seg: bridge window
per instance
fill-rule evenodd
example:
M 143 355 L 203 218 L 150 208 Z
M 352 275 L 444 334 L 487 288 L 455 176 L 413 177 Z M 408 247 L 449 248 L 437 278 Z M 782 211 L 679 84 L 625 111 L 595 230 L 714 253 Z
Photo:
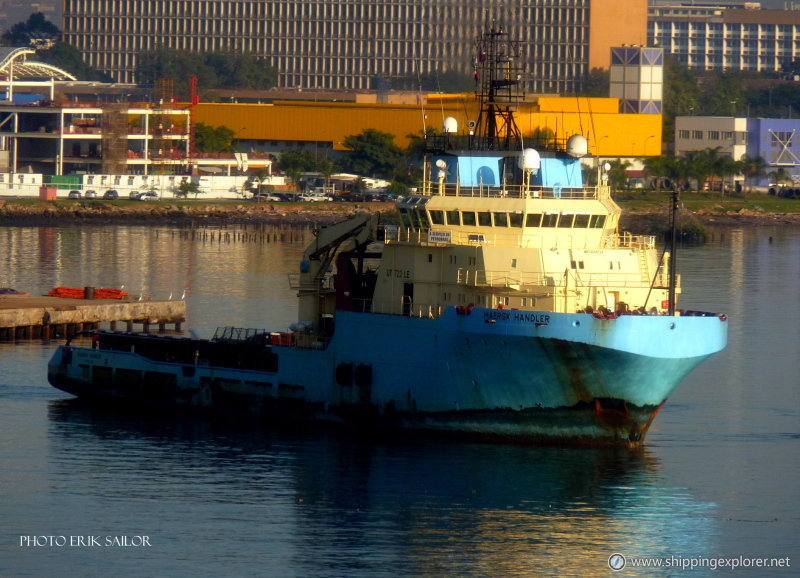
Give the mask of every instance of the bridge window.
M 443 211 L 439 210 L 429 210 L 431 220 L 434 225 L 444 225 L 444 215 Z
M 590 221 L 590 228 L 603 228 L 606 219 L 606 215 L 592 215 Z
M 415 226 L 422 230 L 428 230 L 430 227 L 430 223 L 428 220 L 428 216 L 426 210 L 416 210 L 416 208 L 413 212 L 415 219 Z
M 408 209 L 400 209 L 399 212 L 402 225 L 406 228 L 411 228 L 411 222 Z
M 526 227 L 539 227 L 541 223 L 542 218 L 542 214 L 528 214 L 526 217 L 526 224 L 525 222 Z
M 509 214 L 509 223 L 511 227 L 521 228 L 523 224 L 523 215 L 520 211 L 520 213 L 513 213 Z
M 459 213 L 456 209 L 455 211 L 446 211 L 447 225 L 455 225 L 457 226 L 461 224 L 460 221 Z
M 558 219 L 559 215 L 556 213 L 552 213 L 548 214 L 544 214 L 541 225 L 543 227 L 556 227 L 558 223 Z
M 582 215 L 578 214 L 580 215 L 575 215 L 575 219 L 573 225 L 574 228 L 587 228 L 589 224 L 589 219 L 590 215 Z
M 573 224 L 574 218 L 574 214 L 562 214 L 559 220 L 559 225 L 558 223 L 559 228 L 571 228 Z
M 494 225 L 498 227 L 508 227 L 508 213 L 493 213 Z
M 475 212 L 470 211 L 466 211 L 461 213 L 462 224 L 465 226 L 476 226 L 476 217 Z
M 491 217 L 491 213 L 487 212 L 478 212 L 478 222 L 479 226 L 486 227 L 490 227 L 492 224 Z

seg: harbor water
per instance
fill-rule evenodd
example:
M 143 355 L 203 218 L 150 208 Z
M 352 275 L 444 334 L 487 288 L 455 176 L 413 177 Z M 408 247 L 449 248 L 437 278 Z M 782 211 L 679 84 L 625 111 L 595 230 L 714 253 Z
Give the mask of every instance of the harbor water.
M 48 385 L 45 366 L 58 342 L 0 343 L 0 576 L 558 576 L 716 575 L 791 576 L 800 572 L 800 229 L 766 226 L 716 229 L 708 243 L 680 248 L 681 308 L 726 312 L 730 323 L 729 346 L 690 375 L 657 416 L 643 449 L 564 448 L 472 443 L 420 438 L 377 439 L 324 429 L 273 429 L 268 424 L 227 422 L 175 414 L 152 415 L 87 406 Z M 123 287 L 129 294 L 161 299 L 186 297 L 188 313 L 186 327 L 207 338 L 221 325 L 281 330 L 296 321 L 296 298 L 288 283 L 314 233 L 309 229 L 236 227 L 187 230 L 164 227 L 0 227 L 0 285 L 40 294 L 58 286 Z

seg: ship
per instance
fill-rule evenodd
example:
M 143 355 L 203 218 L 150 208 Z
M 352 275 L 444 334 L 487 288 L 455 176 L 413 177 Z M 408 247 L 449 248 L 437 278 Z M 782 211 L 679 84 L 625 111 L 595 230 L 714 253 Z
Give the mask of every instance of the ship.
M 462 131 L 453 117 L 444 119 L 441 132 L 426 133 L 421 187 L 397 201 L 398 224 L 382 224 L 376 214 L 361 213 L 317 231 L 289 281 L 298 294 L 298 321 L 284 332 L 221 326 L 211 339 L 96 330 L 78 346 L 72 338 L 56 349 L 48 365 L 48 381 L 55 387 L 82 398 L 134 407 L 187 408 L 261 420 L 266 424 L 322 422 L 360 430 L 430 434 L 539 443 L 639 446 L 669 395 L 697 365 L 726 346 L 728 322 L 724 314 L 679 309 L 680 278 L 675 269 L 675 244 L 660 250 L 655 237 L 619 231 L 620 208 L 614 201 L 602 166 L 590 185 L 581 159 L 588 155 L 587 139 L 578 133 L 559 143 L 555 138 L 525 139 L 514 122 L 514 107 L 525 98 L 516 43 L 494 22 L 478 35 L 474 60 L 479 116 Z

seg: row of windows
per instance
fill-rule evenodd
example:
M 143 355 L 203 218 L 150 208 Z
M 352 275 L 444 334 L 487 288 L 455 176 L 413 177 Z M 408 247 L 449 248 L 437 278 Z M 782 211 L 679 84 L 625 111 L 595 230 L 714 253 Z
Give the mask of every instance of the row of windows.
M 404 76 L 414 73 L 429 74 L 445 62 L 458 72 L 469 73 L 474 34 L 484 24 L 486 7 L 476 1 L 431 3 L 425 0 L 368 0 L 334 2 L 317 0 L 64 0 L 64 39 L 79 48 L 88 63 L 106 72 L 112 72 L 119 82 L 134 82 L 135 54 L 162 44 L 174 49 L 196 51 L 240 50 L 269 58 L 279 70 L 281 85 L 310 85 L 304 81 L 305 74 L 329 74 L 328 83 L 332 85 L 340 74 L 351 88 L 367 88 L 373 75 Z M 541 92 L 573 92 L 582 76 L 588 72 L 588 37 L 589 5 L 583 0 L 526 0 L 512 7 L 504 16 L 509 37 L 522 39 L 523 58 L 530 73 L 530 90 Z M 397 66 L 371 66 L 371 58 L 380 53 L 389 54 Z M 330 64 L 344 55 L 363 63 L 343 70 Z M 293 57 L 282 61 L 282 55 Z
M 718 140 L 729 141 L 733 140 L 735 132 L 731 131 L 725 131 L 711 130 L 707 132 L 707 140 L 711 140 L 718 141 Z M 682 129 L 678 131 L 679 138 L 684 139 L 703 140 L 704 136 L 704 131 L 700 130 L 695 130 L 691 131 Z
M 435 225 L 497 227 L 536 228 L 540 227 L 551 228 L 604 228 L 606 215 L 575 214 L 565 213 L 520 213 L 499 212 L 451 211 L 431 210 L 429 212 L 431 223 Z

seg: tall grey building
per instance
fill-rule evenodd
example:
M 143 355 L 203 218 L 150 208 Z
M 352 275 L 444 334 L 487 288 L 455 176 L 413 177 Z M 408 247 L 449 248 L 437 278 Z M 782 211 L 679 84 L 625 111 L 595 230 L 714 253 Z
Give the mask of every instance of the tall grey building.
M 569 93 L 577 89 L 592 67 L 607 68 L 609 47 L 625 43 L 644 43 L 646 36 L 646 0 L 627 0 L 624 12 L 614 0 L 361 0 L 64 0 L 63 28 L 65 41 L 76 47 L 90 65 L 111 75 L 118 82 L 135 82 L 137 54 L 160 45 L 174 49 L 203 52 L 230 51 L 260 55 L 279 70 L 279 84 L 283 87 L 342 89 L 370 89 L 374 78 L 412 77 L 449 72 L 472 74 L 473 40 L 491 18 L 504 25 L 511 38 L 520 40 L 520 57 L 529 75 L 528 89 L 537 92 Z

